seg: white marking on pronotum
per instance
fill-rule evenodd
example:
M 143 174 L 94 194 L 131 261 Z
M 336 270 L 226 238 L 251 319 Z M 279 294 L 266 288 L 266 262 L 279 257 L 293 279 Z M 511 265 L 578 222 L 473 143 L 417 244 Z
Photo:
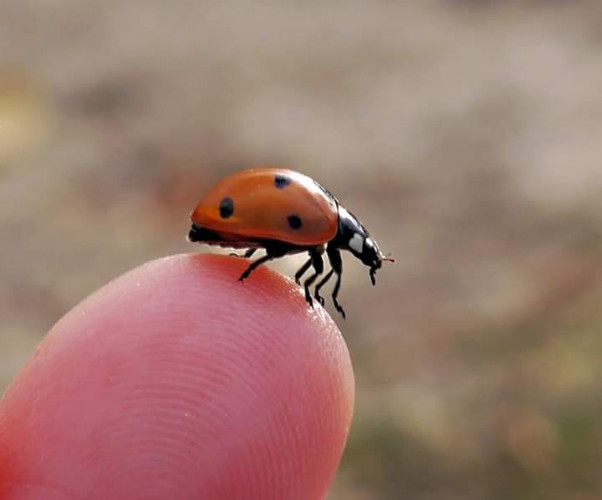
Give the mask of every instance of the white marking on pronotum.
M 363 237 L 356 233 L 352 238 L 349 243 L 349 247 L 357 253 L 359 254 L 362 253 L 364 241 Z

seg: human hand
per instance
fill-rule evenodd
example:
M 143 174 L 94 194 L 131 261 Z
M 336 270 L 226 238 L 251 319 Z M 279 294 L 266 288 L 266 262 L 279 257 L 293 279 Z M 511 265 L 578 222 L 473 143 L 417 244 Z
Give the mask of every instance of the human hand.
M 213 255 L 183 255 L 153 261 L 114 280 L 70 311 L 52 329 L 0 401 L 0 498 L 5 499 L 261 499 L 316 499 L 324 497 L 340 460 L 351 421 L 354 392 L 353 373 L 347 348 L 334 322 L 319 305 L 309 308 L 297 286 L 268 268 L 258 268 L 243 285 L 236 280 L 247 264 L 245 260 Z

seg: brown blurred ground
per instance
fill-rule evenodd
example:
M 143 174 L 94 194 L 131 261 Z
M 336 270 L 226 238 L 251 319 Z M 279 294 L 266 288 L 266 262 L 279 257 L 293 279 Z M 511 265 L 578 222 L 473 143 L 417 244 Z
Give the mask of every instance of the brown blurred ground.
M 187 214 L 199 197 L 217 179 L 240 168 L 260 164 L 283 164 L 316 177 L 365 222 L 384 250 L 391 251 L 398 261 L 380 274 L 377 288 L 370 287 L 365 267 L 347 257 L 341 301 L 348 308 L 348 321 L 339 323 L 349 343 L 357 373 L 358 395 L 354 428 L 331 499 L 593 499 L 602 496 L 602 38 L 602 8 L 597 1 L 539 1 L 257 2 L 153 1 L 11 0 L 0 3 L 0 389 L 5 387 L 49 327 L 75 303 L 113 277 L 149 259 L 176 252 L 209 251 L 186 243 Z M 293 271 L 299 260 L 290 259 L 277 265 L 285 272 Z

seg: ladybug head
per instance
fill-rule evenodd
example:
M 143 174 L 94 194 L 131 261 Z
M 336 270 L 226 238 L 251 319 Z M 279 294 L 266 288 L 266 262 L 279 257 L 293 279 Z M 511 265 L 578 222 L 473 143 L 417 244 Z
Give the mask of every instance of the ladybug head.
M 363 244 L 363 248 L 359 258 L 366 266 L 370 267 L 370 278 L 373 286 L 376 281 L 375 277 L 376 271 L 381 268 L 383 260 L 384 261 L 394 262 L 394 260 L 387 255 L 384 255 L 380 250 L 375 240 L 370 237 L 365 237 Z
M 394 262 L 394 259 L 382 253 L 376 242 L 368 233 L 356 217 L 342 207 L 339 207 L 339 231 L 337 238 L 339 241 L 339 246 L 348 250 L 365 265 L 370 268 L 370 276 L 372 284 L 375 285 L 375 277 L 376 271 L 382 267 L 382 261 Z

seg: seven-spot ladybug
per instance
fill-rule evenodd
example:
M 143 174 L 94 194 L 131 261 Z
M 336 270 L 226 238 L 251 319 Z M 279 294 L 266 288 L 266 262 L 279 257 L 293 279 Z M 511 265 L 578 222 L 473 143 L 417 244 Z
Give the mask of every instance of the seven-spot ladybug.
M 332 268 L 315 287 L 314 296 L 323 306 L 324 301 L 319 292 L 334 273 L 338 277 L 331 296 L 336 308 L 345 318 L 345 313 L 337 300 L 342 274 L 342 262 L 340 250 L 348 250 L 370 268 L 370 278 L 374 286 L 376 270 L 380 268 L 383 261 L 394 261 L 382 254 L 378 246 L 355 216 L 341 206 L 329 191 L 307 176 L 290 170 L 278 168 L 260 168 L 241 171 L 224 179 L 211 189 L 200 202 L 190 216 L 192 224 L 188 237 L 189 241 L 234 248 L 247 248 L 244 257 L 249 258 L 259 248 L 265 249 L 266 255 L 253 261 L 240 277 L 240 281 L 245 280 L 255 268 L 268 261 L 289 254 L 308 252 L 309 258 L 294 276 L 298 285 L 304 273 L 313 265 L 314 273 L 303 282 L 307 302 L 312 305 L 310 287 L 324 271 L 322 255 L 325 250 Z

